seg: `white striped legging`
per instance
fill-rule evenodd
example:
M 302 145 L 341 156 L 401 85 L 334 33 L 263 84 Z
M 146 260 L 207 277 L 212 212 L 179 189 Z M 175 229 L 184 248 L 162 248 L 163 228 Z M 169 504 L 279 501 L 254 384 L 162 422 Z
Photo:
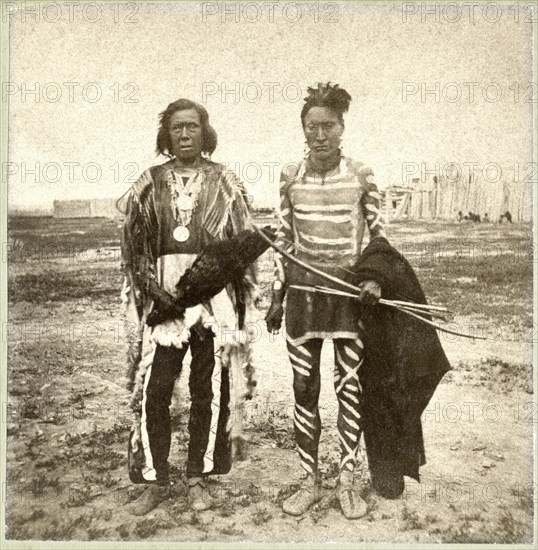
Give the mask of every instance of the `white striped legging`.
M 294 374 L 293 384 L 295 399 L 294 421 L 295 435 L 302 467 L 310 474 L 316 474 L 318 463 L 318 448 L 321 429 L 321 424 L 318 405 L 320 390 L 320 358 L 323 339 L 310 339 L 298 346 L 287 339 L 288 351 Z M 359 371 L 364 357 L 362 340 L 360 336 L 356 339 L 333 339 L 335 360 L 334 383 L 339 406 L 337 424 L 341 455 L 340 470 L 353 471 L 356 464 L 361 430 L 359 423 L 360 416 L 358 409 L 361 391 L 359 380 Z

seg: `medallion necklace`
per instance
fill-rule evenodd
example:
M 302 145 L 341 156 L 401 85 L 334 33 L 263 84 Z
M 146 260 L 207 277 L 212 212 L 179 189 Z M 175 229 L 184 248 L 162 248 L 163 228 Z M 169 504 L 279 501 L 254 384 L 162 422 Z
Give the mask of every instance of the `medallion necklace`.
M 173 235 L 175 240 L 179 242 L 185 242 L 190 237 L 190 231 L 187 226 L 192 222 L 192 215 L 198 204 L 198 200 L 201 189 L 201 173 L 197 171 L 189 175 L 188 179 L 184 184 L 181 175 L 177 174 L 172 168 L 168 172 L 167 182 L 171 195 L 171 206 L 174 218 L 178 225 L 174 230 Z

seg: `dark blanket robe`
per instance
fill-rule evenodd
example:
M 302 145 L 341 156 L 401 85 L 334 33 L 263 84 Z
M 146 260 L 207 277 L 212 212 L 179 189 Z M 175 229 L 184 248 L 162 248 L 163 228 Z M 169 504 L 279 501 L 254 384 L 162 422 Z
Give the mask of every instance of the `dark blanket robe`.
M 421 421 L 421 416 L 443 375 L 451 368 L 439 340 L 436 329 L 387 305 L 371 306 L 361 306 L 361 317 L 365 326 L 365 359 L 359 374 L 363 390 L 361 402 L 361 418 L 373 487 L 386 498 L 395 498 L 404 491 L 403 475 L 419 480 L 419 467 L 426 463 Z M 373 279 L 381 285 L 383 298 L 426 304 L 426 299 L 417 277 L 409 263 L 385 238 L 379 237 L 372 240 L 365 249 L 354 267 L 356 285 L 363 280 Z

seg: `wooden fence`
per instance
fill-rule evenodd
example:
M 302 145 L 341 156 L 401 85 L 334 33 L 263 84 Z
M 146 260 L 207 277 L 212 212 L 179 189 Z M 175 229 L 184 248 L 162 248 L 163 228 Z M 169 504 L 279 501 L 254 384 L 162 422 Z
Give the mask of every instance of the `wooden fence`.
M 528 181 L 518 181 L 505 177 L 497 181 L 491 181 L 481 178 L 465 178 L 449 179 L 445 177 L 433 177 L 430 182 L 413 181 L 410 186 L 392 186 L 386 189 L 383 195 L 383 207 L 387 221 L 399 219 L 433 219 L 456 220 L 460 211 L 465 217 L 470 212 L 479 214 L 482 219 L 487 212 L 490 221 L 498 221 L 500 216 L 508 210 L 515 222 L 532 222 L 532 183 Z

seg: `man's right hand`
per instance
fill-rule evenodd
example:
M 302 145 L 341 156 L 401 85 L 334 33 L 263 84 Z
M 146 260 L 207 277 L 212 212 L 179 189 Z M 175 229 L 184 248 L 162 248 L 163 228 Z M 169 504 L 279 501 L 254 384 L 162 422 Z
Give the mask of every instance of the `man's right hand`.
M 269 333 L 278 333 L 281 327 L 282 323 L 283 315 L 284 311 L 282 301 L 278 300 L 273 297 L 271 304 L 265 319 L 267 325 L 267 329 Z

